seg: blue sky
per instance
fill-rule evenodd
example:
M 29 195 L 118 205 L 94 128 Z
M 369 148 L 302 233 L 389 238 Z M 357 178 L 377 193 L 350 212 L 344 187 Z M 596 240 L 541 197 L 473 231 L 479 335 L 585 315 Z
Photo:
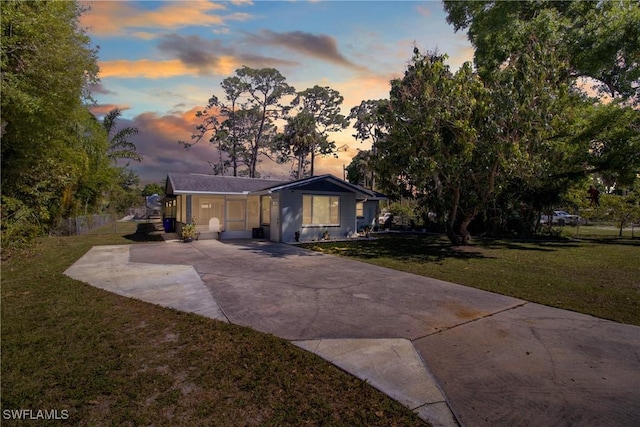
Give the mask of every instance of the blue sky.
M 168 172 L 211 172 L 208 161 L 215 161 L 217 154 L 213 147 L 204 141 L 187 151 L 178 144 L 179 140 L 189 141 L 197 123 L 195 112 L 203 108 L 213 94 L 220 96 L 220 82 L 244 65 L 254 68 L 271 67 L 278 69 L 298 92 L 318 84 L 338 90 L 345 99 L 342 108 L 344 114 L 363 100 L 388 97 L 390 79 L 402 76 L 415 44 L 422 50 L 436 50 L 449 55 L 449 63 L 453 69 L 472 59 L 473 51 L 464 33 L 456 34 L 446 21 L 441 2 L 432 1 L 240 1 L 226 2 L 198 1 L 91 1 L 86 3 L 91 9 L 80 19 L 98 50 L 101 82 L 92 92 L 98 104 L 93 111 L 99 117 L 112 108 L 119 107 L 124 111 L 121 125 L 137 126 L 141 133 L 134 139 L 144 159 L 140 164 L 132 164 L 143 184 L 162 180 Z M 358 149 L 368 149 L 367 145 L 354 141 L 352 127 L 331 136 L 340 145 L 348 146 L 337 158 L 319 159 L 316 164 L 317 173 L 331 173 L 341 178 L 343 165 L 348 165 Z M 265 159 L 258 168 L 262 175 L 280 178 L 288 176 L 290 165 L 282 166 Z

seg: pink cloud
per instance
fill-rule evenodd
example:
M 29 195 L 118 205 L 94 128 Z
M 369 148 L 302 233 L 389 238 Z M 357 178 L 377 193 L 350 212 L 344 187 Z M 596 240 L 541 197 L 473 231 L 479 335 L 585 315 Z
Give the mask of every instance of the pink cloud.
M 126 34 L 137 34 L 147 38 L 153 33 L 139 31 L 143 29 L 164 30 L 173 30 L 181 27 L 197 25 L 202 26 L 224 26 L 227 20 L 249 20 L 251 15 L 244 13 L 238 13 L 226 15 L 219 14 L 227 9 L 224 3 L 200 0 L 201 1 L 190 1 L 187 8 L 182 2 L 171 2 L 161 3 L 160 7 L 154 10 L 149 10 L 137 8 L 134 3 L 121 1 L 102 1 L 84 3 L 89 7 L 90 11 L 82 15 L 81 20 L 82 25 L 89 28 L 91 33 L 101 36 L 114 36 Z

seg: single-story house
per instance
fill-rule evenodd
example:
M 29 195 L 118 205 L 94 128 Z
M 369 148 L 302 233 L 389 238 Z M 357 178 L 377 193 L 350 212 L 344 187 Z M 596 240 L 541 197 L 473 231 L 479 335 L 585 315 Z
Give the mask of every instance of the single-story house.
M 339 238 L 350 236 L 360 231 L 366 226 L 373 226 L 379 213 L 379 201 L 387 198 L 382 194 L 350 183 L 331 175 L 323 175 L 290 181 L 185 173 L 171 173 L 167 175 L 163 212 L 164 218 L 174 219 L 178 234 L 184 224 L 194 222 L 201 238 L 219 238 L 224 239 L 262 237 L 277 242 L 294 242 L 297 234 L 300 241 L 320 240 L 324 237 Z

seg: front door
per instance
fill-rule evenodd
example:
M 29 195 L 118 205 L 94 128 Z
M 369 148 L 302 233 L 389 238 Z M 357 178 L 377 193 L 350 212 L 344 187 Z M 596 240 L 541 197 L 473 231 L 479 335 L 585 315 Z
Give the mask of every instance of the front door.
M 280 241 L 281 228 L 280 219 L 279 198 L 279 194 L 273 194 L 271 197 L 271 209 L 270 216 L 271 214 L 270 223 L 270 240 L 276 242 Z

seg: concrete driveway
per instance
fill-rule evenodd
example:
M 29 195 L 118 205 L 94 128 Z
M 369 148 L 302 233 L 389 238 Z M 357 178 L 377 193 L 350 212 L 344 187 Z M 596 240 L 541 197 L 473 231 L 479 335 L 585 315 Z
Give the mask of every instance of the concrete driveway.
M 188 243 L 173 242 L 120 246 L 95 247 L 65 272 L 69 276 L 119 294 L 245 326 L 290 340 L 296 345 L 321 356 L 393 397 L 433 424 L 446 426 L 547 425 L 621 426 L 640 425 L 640 328 L 561 310 L 450 283 L 383 268 L 343 258 L 316 253 L 288 245 L 257 241 L 221 242 L 211 240 Z

